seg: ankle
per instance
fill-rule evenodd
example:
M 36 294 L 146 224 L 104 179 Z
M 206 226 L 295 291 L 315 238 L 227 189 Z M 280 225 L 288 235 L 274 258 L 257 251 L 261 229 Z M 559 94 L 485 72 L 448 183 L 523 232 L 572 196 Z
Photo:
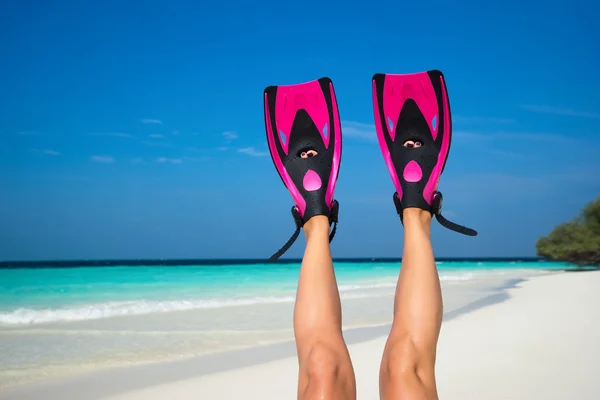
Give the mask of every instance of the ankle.
M 307 239 L 312 236 L 319 235 L 323 234 L 327 236 L 329 235 L 330 226 L 328 217 L 322 215 L 318 215 L 311 218 L 304 224 L 303 228 L 305 235 Z
M 413 224 L 426 225 L 430 225 L 432 220 L 432 215 L 429 211 L 418 208 L 414 208 L 410 207 L 412 208 L 407 208 L 403 210 L 403 223 L 411 225 Z

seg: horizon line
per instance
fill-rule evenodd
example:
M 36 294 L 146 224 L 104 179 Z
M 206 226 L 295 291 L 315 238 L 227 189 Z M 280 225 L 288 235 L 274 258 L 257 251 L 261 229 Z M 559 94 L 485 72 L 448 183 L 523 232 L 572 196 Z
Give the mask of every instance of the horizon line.
M 72 267 L 131 266 L 190 266 L 195 265 L 202 266 L 267 264 L 287 264 L 300 263 L 303 258 L 284 258 L 268 263 L 268 258 L 263 258 L 154 258 L 100 259 L 78 259 L 56 260 L 12 260 L 0 261 L 0 269 L 26 267 L 35 267 L 39 268 L 50 267 Z M 436 257 L 435 261 L 467 261 L 471 262 L 478 261 L 553 261 L 537 256 L 514 256 L 510 257 Z M 377 263 L 388 262 L 400 262 L 402 257 L 334 257 L 333 262 L 343 262 L 354 263 L 373 262 Z

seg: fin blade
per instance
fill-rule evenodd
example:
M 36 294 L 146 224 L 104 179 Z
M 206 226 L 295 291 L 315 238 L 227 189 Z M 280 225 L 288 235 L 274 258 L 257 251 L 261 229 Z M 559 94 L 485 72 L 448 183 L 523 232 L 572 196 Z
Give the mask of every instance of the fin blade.
M 421 168 L 424 172 L 418 186 L 422 200 L 416 199 L 410 202 L 412 206 L 430 207 L 449 153 L 452 132 L 449 100 L 442 71 L 436 70 L 430 71 L 407 74 L 390 74 L 378 73 L 373 75 L 372 82 L 373 109 L 378 140 L 387 167 L 399 197 L 404 200 L 407 182 L 414 183 L 413 179 L 404 179 L 406 165 L 401 165 L 398 154 L 403 153 L 396 149 L 411 131 L 427 136 L 439 151 L 435 163 Z M 415 118 L 422 121 L 417 125 Z M 407 120 L 411 126 L 406 126 Z M 410 113 L 406 117 L 403 113 Z
M 322 179 L 326 185 L 326 202 L 331 205 L 341 162 L 341 151 L 342 141 L 341 124 L 337 102 L 332 80 L 328 77 L 323 77 L 318 79 L 302 83 L 289 85 L 269 86 L 264 90 L 264 106 L 266 134 L 270 154 L 277 171 L 284 184 L 289 191 L 302 216 L 307 208 L 306 200 L 303 194 L 302 184 L 291 178 L 294 172 L 285 167 L 295 156 L 291 145 L 300 138 L 292 136 L 292 128 L 302 121 L 305 125 L 307 122 L 317 128 L 325 149 L 332 152 L 332 165 L 331 172 L 327 179 Z M 302 131 L 295 127 L 295 135 Z

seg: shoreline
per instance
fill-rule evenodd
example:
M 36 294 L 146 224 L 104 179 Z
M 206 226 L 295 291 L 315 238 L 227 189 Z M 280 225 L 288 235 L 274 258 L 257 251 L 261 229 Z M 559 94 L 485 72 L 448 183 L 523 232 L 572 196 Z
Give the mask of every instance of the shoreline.
M 22 400 L 44 398 L 63 398 L 67 392 L 86 390 L 86 400 L 95 400 L 143 389 L 150 382 L 154 385 L 162 385 L 189 379 L 205 377 L 209 375 L 226 373 L 245 368 L 251 368 L 296 356 L 296 349 L 293 339 L 280 342 L 232 350 L 193 356 L 182 359 L 107 367 L 93 368 L 87 371 L 68 376 L 53 377 L 2 387 L 7 400 Z M 535 276 L 524 278 L 508 278 L 499 285 L 486 287 L 482 297 L 470 302 L 463 306 L 444 313 L 442 320 L 446 323 L 458 317 L 510 299 L 509 290 L 519 289 L 519 284 L 540 277 Z M 392 324 L 344 329 L 344 337 L 348 346 L 359 345 L 387 337 Z M 563 271 L 552 271 L 540 276 L 565 274 Z
M 480 399 L 493 400 L 519 400 L 546 399 L 563 400 L 600 398 L 600 383 L 597 379 L 597 361 L 600 357 L 600 349 L 597 345 L 600 322 L 596 318 L 596 305 L 600 300 L 600 274 L 592 270 L 586 274 L 558 274 L 527 279 L 506 290 L 509 299 L 459 315 L 443 325 L 437 351 L 436 376 L 439 398 L 446 400 Z M 279 360 L 234 370 L 159 384 L 149 381 L 143 389 L 128 391 L 104 398 L 104 400 L 161 400 L 167 398 L 173 400 L 196 398 L 215 400 L 248 399 L 276 400 L 296 398 L 298 365 L 295 356 Z M 358 399 L 375 400 L 379 398 L 378 381 L 379 365 L 386 338 L 381 338 L 350 345 L 349 350 L 355 371 Z

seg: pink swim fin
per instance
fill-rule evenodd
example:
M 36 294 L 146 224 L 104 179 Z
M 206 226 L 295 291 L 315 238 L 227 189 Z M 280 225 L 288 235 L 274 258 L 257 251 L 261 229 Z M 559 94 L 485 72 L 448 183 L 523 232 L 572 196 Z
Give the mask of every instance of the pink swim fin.
M 296 225 L 296 231 L 290 239 L 269 261 L 273 261 L 280 257 L 295 241 L 303 224 L 315 215 L 326 215 L 334 226 L 330 236 L 330 242 L 334 237 L 337 226 L 339 203 L 333 198 L 341 162 L 342 146 L 342 136 L 340 118 L 332 80 L 326 77 L 317 80 L 299 84 L 283 86 L 269 86 L 264 91 L 264 107 L 267 142 L 273 162 L 284 184 L 290 193 L 295 203 L 292 212 Z M 317 153 L 312 157 L 302 158 L 301 154 L 311 150 Z
M 372 89 L 375 124 L 381 150 L 396 190 L 393 197 L 396 208 L 401 219 L 405 208 L 414 207 L 430 211 L 444 227 L 469 236 L 477 236 L 477 231 L 450 222 L 441 215 L 443 195 L 438 190 L 438 184 L 449 154 L 452 134 L 452 124 L 449 100 L 443 73 L 437 70 L 411 74 L 375 74 L 372 79 Z M 408 141 L 419 142 L 422 146 L 410 148 L 404 145 Z

